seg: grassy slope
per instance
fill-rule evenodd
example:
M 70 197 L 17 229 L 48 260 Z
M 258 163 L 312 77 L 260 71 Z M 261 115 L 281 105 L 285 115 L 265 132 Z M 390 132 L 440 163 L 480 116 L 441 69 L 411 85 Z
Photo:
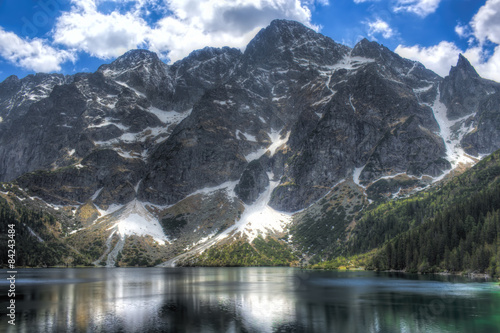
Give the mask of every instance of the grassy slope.
M 375 269 L 393 269 L 424 272 L 441 271 L 468 271 L 485 272 L 499 276 L 500 226 L 500 151 L 497 151 L 463 174 L 454 178 L 447 183 L 407 198 L 383 203 L 365 213 L 352 232 L 352 236 L 347 245 L 349 255 L 355 255 L 371 251 L 371 256 L 364 256 L 364 263 Z M 339 260 L 322 263 L 318 266 L 339 266 Z

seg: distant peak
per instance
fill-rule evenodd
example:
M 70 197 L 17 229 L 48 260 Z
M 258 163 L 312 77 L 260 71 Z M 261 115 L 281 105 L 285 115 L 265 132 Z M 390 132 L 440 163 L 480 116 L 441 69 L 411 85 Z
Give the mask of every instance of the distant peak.
M 457 66 L 470 65 L 470 62 L 464 57 L 462 53 L 460 53 L 458 59 L 458 61 Z
M 299 22 L 291 20 L 281 19 L 274 19 L 265 30 L 275 31 L 279 33 L 283 33 L 289 31 L 293 31 L 293 36 L 294 34 L 297 38 L 297 34 L 317 33 L 313 29 Z
M 276 19 L 271 22 L 269 26 L 261 30 L 249 44 L 246 49 L 253 48 L 256 44 L 269 43 L 268 47 L 272 45 L 277 48 L 278 44 L 284 45 L 296 43 L 298 39 L 302 39 L 327 38 L 317 33 L 312 29 L 307 27 L 301 23 L 295 21 L 280 19 Z
M 16 83 L 20 81 L 20 79 L 15 75 L 10 75 L 10 76 L 6 78 L 3 82 L 4 83 Z
M 458 61 L 456 66 L 451 68 L 450 72 L 450 76 L 456 75 L 457 72 L 460 72 L 461 76 L 466 75 L 464 76 L 473 77 L 479 77 L 479 75 L 474 68 L 470 63 L 467 58 L 466 58 L 461 54 L 459 54 Z
M 295 26 L 298 27 L 302 27 L 307 28 L 305 25 L 296 21 L 284 19 L 276 19 L 272 21 L 271 22 L 269 26 L 272 27 Z
M 222 54 L 227 53 L 241 54 L 241 51 L 239 49 L 227 47 L 227 46 L 221 48 L 209 47 L 208 46 L 201 49 L 195 50 L 190 53 L 187 58 L 192 59 L 203 61 Z
M 134 63 L 147 62 L 160 61 L 156 53 L 143 49 L 135 49 L 127 52 L 121 56 L 116 59 L 112 64 Z
M 357 56 L 361 56 L 375 59 L 379 57 L 381 53 L 382 52 L 386 52 L 384 47 L 378 43 L 374 41 L 369 41 L 368 39 L 364 38 L 358 42 L 354 47 L 352 53 L 352 55 Z
M 148 67 L 150 64 L 161 63 L 161 61 L 156 53 L 143 49 L 135 49 L 127 52 L 122 55 L 115 60 L 110 64 L 106 64 L 99 67 L 98 71 L 101 72 L 108 69 L 123 69 L 128 68 L 135 67 L 141 64 L 146 64 Z

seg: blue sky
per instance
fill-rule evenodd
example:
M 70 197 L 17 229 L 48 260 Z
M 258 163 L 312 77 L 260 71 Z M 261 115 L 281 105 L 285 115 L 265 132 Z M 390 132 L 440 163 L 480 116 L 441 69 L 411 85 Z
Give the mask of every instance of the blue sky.
M 0 0 L 0 81 L 13 74 L 22 77 L 35 72 L 57 72 L 68 74 L 85 71 L 95 71 L 102 63 L 108 63 L 131 48 L 144 48 L 157 52 L 166 63 L 186 57 L 193 50 L 208 46 L 231 46 L 243 49 L 258 31 L 277 18 L 297 20 L 337 41 L 352 47 L 363 37 L 376 41 L 403 56 L 419 61 L 442 76 L 448 73 L 450 66 L 455 65 L 459 53 L 463 53 L 483 77 L 500 81 L 500 0 L 239 0 Z

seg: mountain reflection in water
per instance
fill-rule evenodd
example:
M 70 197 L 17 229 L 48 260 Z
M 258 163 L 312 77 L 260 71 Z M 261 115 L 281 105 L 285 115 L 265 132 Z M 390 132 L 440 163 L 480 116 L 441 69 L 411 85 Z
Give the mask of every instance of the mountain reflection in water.
M 284 268 L 91 268 L 87 269 L 30 269 L 18 271 L 16 302 L 16 327 L 8 325 L 5 319 L 1 321 L 0 328 L 10 332 L 500 332 L 500 289 L 496 284 L 468 281 L 458 277 L 410 275 L 359 271 L 349 272 L 318 272 Z

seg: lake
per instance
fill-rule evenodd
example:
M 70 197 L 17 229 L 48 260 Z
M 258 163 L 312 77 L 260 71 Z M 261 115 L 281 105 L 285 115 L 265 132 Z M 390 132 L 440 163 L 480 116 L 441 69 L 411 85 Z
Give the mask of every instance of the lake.
M 290 268 L 253 267 L 249 268 L 92 268 L 70 269 L 18 269 L 16 284 L 16 326 L 8 325 L 6 313 L 8 283 L 4 277 L 0 283 L 2 303 L 0 332 L 252 332 L 384 332 L 500 332 L 500 287 L 495 283 L 469 280 L 456 276 L 416 275 L 362 271 L 306 271 Z M 4 269 L 2 276 L 8 276 Z

